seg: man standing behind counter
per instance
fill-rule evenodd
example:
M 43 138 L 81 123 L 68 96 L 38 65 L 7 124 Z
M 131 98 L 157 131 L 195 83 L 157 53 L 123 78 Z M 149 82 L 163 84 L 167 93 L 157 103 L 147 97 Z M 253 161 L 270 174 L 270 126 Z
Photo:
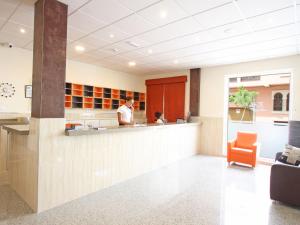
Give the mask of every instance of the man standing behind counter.
M 124 105 L 120 106 L 117 111 L 118 117 L 119 126 L 120 125 L 132 125 L 134 124 L 133 117 L 134 108 L 133 105 L 134 101 L 132 97 L 126 97 L 126 101 Z

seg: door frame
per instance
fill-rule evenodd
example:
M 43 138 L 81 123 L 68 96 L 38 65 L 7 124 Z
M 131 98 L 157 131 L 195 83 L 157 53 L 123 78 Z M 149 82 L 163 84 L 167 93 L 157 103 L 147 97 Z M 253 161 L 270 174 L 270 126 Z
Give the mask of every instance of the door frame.
M 223 146 L 222 155 L 225 156 L 227 155 L 228 130 L 228 109 L 229 103 L 228 105 L 229 91 L 229 79 L 232 78 L 238 77 L 255 76 L 259 75 L 263 76 L 279 74 L 290 74 L 290 93 L 289 108 L 289 112 L 288 116 L 289 120 L 293 119 L 295 111 L 294 106 L 294 89 L 293 91 L 294 83 L 294 70 L 290 68 L 286 68 L 288 69 L 283 69 L 271 70 L 254 72 L 242 73 L 228 74 L 224 76 L 224 100 L 223 121 Z

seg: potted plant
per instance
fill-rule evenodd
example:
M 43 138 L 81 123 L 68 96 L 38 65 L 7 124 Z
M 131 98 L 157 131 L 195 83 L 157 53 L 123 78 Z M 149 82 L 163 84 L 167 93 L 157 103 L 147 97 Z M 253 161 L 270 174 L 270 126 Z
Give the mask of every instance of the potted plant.
M 232 93 L 229 97 L 229 102 L 234 104 L 238 107 L 242 108 L 243 112 L 240 121 L 243 121 L 244 119 L 245 114 L 246 110 L 248 110 L 250 111 L 252 106 L 255 101 L 255 99 L 258 94 L 256 91 L 250 91 L 246 89 L 243 87 L 239 87 L 238 91 L 233 94 Z

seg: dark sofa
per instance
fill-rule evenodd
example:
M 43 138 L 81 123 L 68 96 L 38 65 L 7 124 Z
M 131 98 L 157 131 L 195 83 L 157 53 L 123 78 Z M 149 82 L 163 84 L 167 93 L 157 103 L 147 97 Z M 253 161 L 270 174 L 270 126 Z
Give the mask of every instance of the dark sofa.
M 275 163 L 277 164 L 272 165 L 271 169 L 270 186 L 270 197 L 271 199 L 296 206 L 300 206 L 300 167 L 284 164 Z M 277 153 L 276 158 L 276 162 L 279 157 L 280 157 L 282 153 Z
M 270 195 L 271 199 L 278 201 L 296 206 L 300 206 L 300 167 L 286 164 L 275 163 L 277 164 L 272 165 L 271 169 L 270 186 Z M 300 121 L 291 120 L 289 123 L 289 144 L 296 147 L 300 148 Z M 276 161 L 278 160 L 282 153 L 277 153 L 276 157 Z

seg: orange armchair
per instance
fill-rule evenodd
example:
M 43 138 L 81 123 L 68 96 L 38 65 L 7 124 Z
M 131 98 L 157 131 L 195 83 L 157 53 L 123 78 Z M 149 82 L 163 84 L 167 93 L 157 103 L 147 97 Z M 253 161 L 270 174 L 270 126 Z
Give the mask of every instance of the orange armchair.
M 256 164 L 257 144 L 257 134 L 255 133 L 238 132 L 237 135 L 237 139 L 232 141 L 228 142 L 227 147 L 227 159 L 228 163 L 232 162 L 236 162 L 250 165 L 254 168 Z

